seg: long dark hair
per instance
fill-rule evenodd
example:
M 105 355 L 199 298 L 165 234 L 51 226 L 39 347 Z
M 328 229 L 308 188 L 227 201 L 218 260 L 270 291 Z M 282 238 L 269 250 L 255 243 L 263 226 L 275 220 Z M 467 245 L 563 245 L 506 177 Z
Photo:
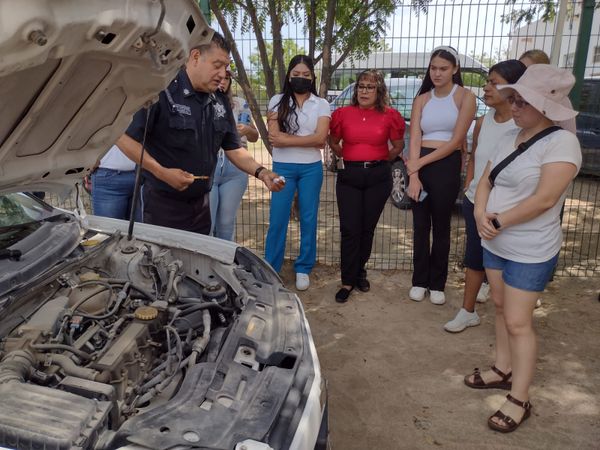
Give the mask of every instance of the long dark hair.
M 372 69 L 367 69 L 359 74 L 355 83 L 353 95 L 351 101 L 352 106 L 358 106 L 358 87 L 361 80 L 371 80 L 377 84 L 377 96 L 375 105 L 375 109 L 380 112 L 384 112 L 386 107 L 390 105 L 387 87 L 383 76 L 380 71 Z
M 281 131 L 289 134 L 293 134 L 297 133 L 299 129 L 297 111 L 296 113 L 297 102 L 289 81 L 291 71 L 299 64 L 303 63 L 310 69 L 312 80 L 310 92 L 317 96 L 316 85 L 316 79 L 313 60 L 309 56 L 303 55 L 296 55 L 290 60 L 283 85 L 282 96 L 276 107 L 278 116 L 277 120 Z
M 508 84 L 512 84 L 516 83 L 523 74 L 527 68 L 525 64 L 518 60 L 514 59 L 504 61 L 500 62 L 494 65 L 489 69 L 489 73 L 495 72 L 503 78 Z
M 463 87 L 463 83 L 461 74 L 459 61 L 457 59 L 458 52 L 453 47 L 445 46 L 448 50 L 443 48 L 437 48 L 432 52 L 426 74 L 420 89 L 417 94 L 417 96 L 428 92 L 434 88 L 433 82 L 430 75 L 431 60 L 435 57 L 440 57 L 450 62 L 453 66 L 458 68 L 457 72 L 453 75 L 452 79 L 453 83 Z M 453 49 L 453 52 L 449 51 Z

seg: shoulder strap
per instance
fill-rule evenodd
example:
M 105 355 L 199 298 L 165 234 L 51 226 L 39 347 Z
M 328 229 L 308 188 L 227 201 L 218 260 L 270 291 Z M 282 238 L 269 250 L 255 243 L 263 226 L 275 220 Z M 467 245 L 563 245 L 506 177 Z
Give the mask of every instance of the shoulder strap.
M 515 159 L 524 152 L 535 143 L 541 139 L 556 131 L 563 129 L 558 126 L 551 126 L 541 131 L 532 137 L 527 141 L 522 143 L 510 154 L 491 170 L 489 177 L 489 181 L 492 187 L 494 186 L 494 182 L 499 173 L 508 165 Z

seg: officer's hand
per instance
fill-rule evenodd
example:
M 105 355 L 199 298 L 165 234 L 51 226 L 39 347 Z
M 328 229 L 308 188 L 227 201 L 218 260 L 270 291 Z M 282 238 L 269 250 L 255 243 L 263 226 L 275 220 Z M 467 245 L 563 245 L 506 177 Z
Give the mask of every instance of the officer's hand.
M 270 191 L 276 192 L 280 191 L 284 188 L 285 184 L 285 178 L 269 170 L 266 169 L 261 171 L 259 175 L 259 179 L 263 182 Z
M 169 185 L 173 188 L 179 191 L 183 191 L 187 189 L 195 180 L 193 174 L 177 168 L 164 168 L 161 174 L 160 179 Z

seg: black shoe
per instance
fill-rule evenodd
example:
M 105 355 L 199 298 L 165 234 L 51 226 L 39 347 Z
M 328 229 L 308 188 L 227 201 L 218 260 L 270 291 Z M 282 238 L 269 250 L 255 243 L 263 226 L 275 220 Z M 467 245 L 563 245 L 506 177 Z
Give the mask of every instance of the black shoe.
M 349 296 L 354 287 L 353 287 L 349 289 L 343 287 L 336 293 L 335 298 L 336 302 L 340 303 L 344 303 L 348 301 Z
M 370 283 L 367 278 L 359 278 L 357 281 L 357 288 L 362 292 L 368 292 L 370 289 Z

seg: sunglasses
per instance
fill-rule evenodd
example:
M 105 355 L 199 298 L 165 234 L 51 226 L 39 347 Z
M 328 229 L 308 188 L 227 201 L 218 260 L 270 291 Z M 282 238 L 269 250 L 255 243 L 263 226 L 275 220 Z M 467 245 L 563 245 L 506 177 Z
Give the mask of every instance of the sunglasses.
M 510 105 L 514 104 L 517 108 L 521 109 L 525 107 L 526 106 L 530 105 L 531 104 L 522 99 L 518 99 L 514 96 L 510 96 L 506 99 Z

